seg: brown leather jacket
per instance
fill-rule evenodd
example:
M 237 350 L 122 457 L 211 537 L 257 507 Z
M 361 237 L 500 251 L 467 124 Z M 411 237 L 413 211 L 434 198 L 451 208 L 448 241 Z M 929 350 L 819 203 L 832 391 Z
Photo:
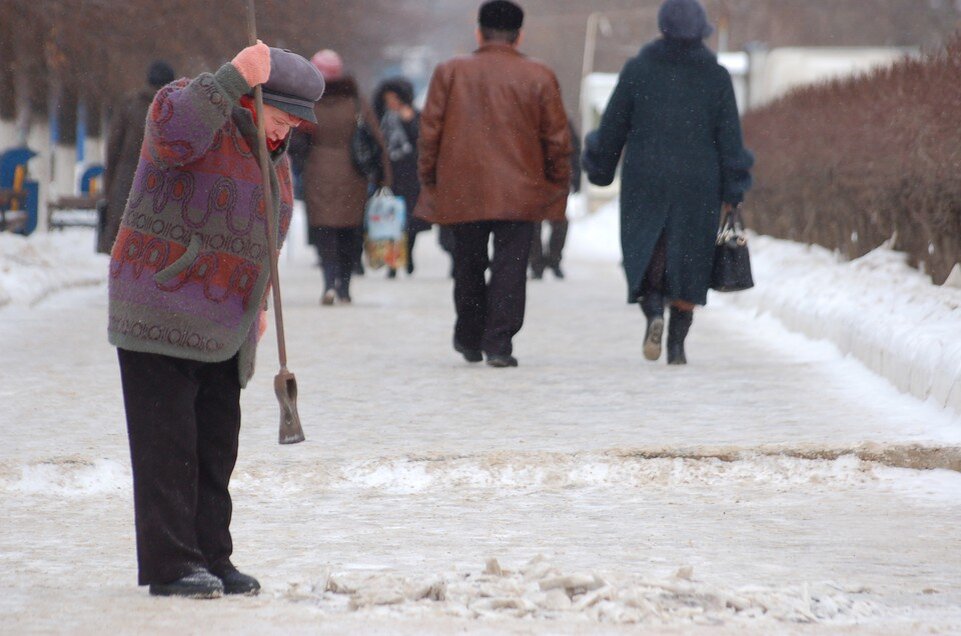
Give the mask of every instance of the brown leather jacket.
M 510 45 L 487 42 L 471 55 L 452 59 L 438 66 L 433 75 L 421 121 L 419 175 L 427 196 L 422 196 L 416 215 L 431 221 L 444 224 L 489 220 L 529 221 L 563 220 L 570 179 L 571 138 L 557 78 L 547 66 L 523 55 Z

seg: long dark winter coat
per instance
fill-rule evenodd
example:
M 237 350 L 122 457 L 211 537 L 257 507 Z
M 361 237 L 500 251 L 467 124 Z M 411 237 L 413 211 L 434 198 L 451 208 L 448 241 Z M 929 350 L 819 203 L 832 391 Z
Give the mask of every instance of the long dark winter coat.
M 648 44 L 623 69 L 596 136 L 588 144 L 584 167 L 591 182 L 602 186 L 612 182 L 622 151 L 626 146 L 621 180 L 621 238 L 624 267 L 628 284 L 628 302 L 637 302 L 644 275 L 661 233 L 666 233 L 667 259 L 665 298 L 705 305 L 712 266 L 715 239 L 722 203 L 739 204 L 751 183 L 749 171 L 754 158 L 744 149 L 735 97 L 730 75 L 702 43 L 662 39 Z
M 109 130 L 106 151 L 106 169 L 104 177 L 105 193 L 107 201 L 107 212 L 104 230 L 98 237 L 98 252 L 109 254 L 117 235 L 139 162 L 144 137 L 146 116 L 156 91 L 152 88 L 145 88 L 126 97 L 123 103 L 112 119 Z

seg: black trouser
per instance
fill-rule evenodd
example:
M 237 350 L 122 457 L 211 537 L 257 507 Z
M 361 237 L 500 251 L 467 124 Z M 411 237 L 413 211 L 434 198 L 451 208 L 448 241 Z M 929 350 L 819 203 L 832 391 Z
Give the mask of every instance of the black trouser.
M 322 264 L 325 287 L 325 291 L 333 289 L 342 298 L 348 297 L 352 271 L 357 259 L 356 252 L 358 241 L 362 243 L 363 233 L 360 227 L 339 228 L 329 227 L 316 227 L 316 233 L 318 254 Z
M 541 224 L 535 223 L 531 247 L 530 262 L 532 270 L 541 274 L 545 268 L 554 268 L 559 267 L 561 260 L 569 225 L 568 221 L 549 221 L 550 233 L 547 246 L 547 254 L 544 253 L 541 234 Z
M 139 580 L 140 585 L 170 582 L 202 566 L 217 571 L 229 565 L 233 546 L 229 529 L 232 507 L 228 484 L 236 461 L 241 420 L 239 378 L 236 358 L 220 363 L 207 363 L 118 349 L 132 465 Z
M 413 273 L 414 269 L 414 265 L 413 256 L 417 235 L 420 232 L 408 229 L 407 234 L 407 263 L 406 268 L 408 273 Z
M 526 298 L 526 273 L 534 224 L 529 222 L 484 221 L 450 225 L 454 238 L 454 298 L 457 315 L 455 337 L 460 344 L 469 349 L 480 349 L 489 354 L 508 355 L 512 353 L 512 338 L 523 326 Z M 493 259 L 489 255 L 488 246 L 491 234 L 494 238 Z M 491 271 L 489 283 L 485 279 L 485 272 L 489 266 Z

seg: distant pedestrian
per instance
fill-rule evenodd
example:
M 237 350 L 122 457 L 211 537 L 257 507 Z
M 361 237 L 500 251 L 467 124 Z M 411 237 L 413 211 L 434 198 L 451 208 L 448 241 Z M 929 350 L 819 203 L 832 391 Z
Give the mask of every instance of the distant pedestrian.
M 421 121 L 419 174 L 423 185 L 430 195 L 430 206 L 422 206 L 420 212 L 427 220 L 450 226 L 454 237 L 454 293 L 457 318 L 452 346 L 470 362 L 480 362 L 486 353 L 488 365 L 498 367 L 518 366 L 511 341 L 523 326 L 526 297 L 526 273 L 535 221 L 563 219 L 569 186 L 571 138 L 556 76 L 548 67 L 519 53 L 524 11 L 509 0 L 491 0 L 480 7 L 477 51 L 439 65 L 433 75 Z M 493 256 L 489 256 L 488 245 L 493 234 Z M 488 266 L 491 270 L 489 282 L 484 278 Z
M 115 241 L 140 159 L 140 152 L 143 141 L 147 113 L 156 91 L 176 79 L 174 71 L 166 62 L 159 60 L 152 63 L 148 70 L 144 87 L 126 96 L 111 118 L 107 139 L 104 180 L 106 205 L 98 240 L 97 252 L 109 254 Z
M 561 266 L 562 254 L 569 228 L 569 223 L 566 218 L 559 221 L 549 221 L 548 225 L 550 233 L 546 247 L 543 243 L 542 232 L 543 223 L 535 224 L 530 257 L 531 274 L 533 279 L 542 279 L 545 269 L 550 269 L 556 278 L 561 279 L 565 277 Z M 570 192 L 576 193 L 580 191 L 581 175 L 580 160 L 581 148 L 579 136 L 569 119 L 569 125 L 572 143 Z
M 414 89 L 412 84 L 404 78 L 394 78 L 382 82 L 373 96 L 374 109 L 379 121 L 392 171 L 393 181 L 392 191 L 396 195 L 404 198 L 407 209 L 406 225 L 407 241 L 407 274 L 413 274 L 415 268 L 413 254 L 417 234 L 430 229 L 432 224 L 414 216 L 421 189 L 417 173 L 418 154 L 417 147 L 420 131 L 420 114 L 414 107 Z M 396 269 L 390 268 L 387 275 L 392 278 L 396 275 Z
M 648 360 L 657 360 L 661 352 L 665 303 L 670 303 L 667 363 L 686 364 L 684 342 L 692 322 L 694 306 L 706 304 L 720 211 L 739 205 L 751 184 L 752 156 L 743 146 L 739 117 L 730 75 L 703 42 L 713 31 L 698 0 L 665 0 L 657 17 L 663 37 L 645 46 L 638 56 L 627 62 L 603 116 L 599 130 L 588 137 L 584 167 L 592 184 L 610 185 L 625 145 L 627 149 L 621 176 L 621 240 L 629 303 L 639 303 L 648 321 L 643 353 Z
M 131 453 L 139 579 L 155 595 L 202 597 L 258 592 L 260 583 L 232 565 L 230 477 L 237 457 L 241 419 L 240 392 L 253 374 L 256 346 L 267 320 L 264 310 L 270 274 L 266 218 L 252 87 L 263 84 L 265 128 L 270 162 L 271 192 L 282 242 L 292 216 L 293 192 L 287 152 L 290 129 L 313 116 L 313 104 L 323 93 L 323 79 L 307 59 L 260 43 L 242 50 L 218 71 L 176 81 L 159 90 L 150 107 L 139 164 L 112 254 L 109 271 L 109 342 L 117 347 Z
M 323 50 L 315 54 L 311 61 L 324 77 L 327 86 L 324 99 L 315 106 L 317 125 L 302 125 L 295 133 L 295 152 L 303 154 L 302 184 L 312 240 L 317 248 L 323 270 L 324 286 L 321 304 L 330 306 L 337 302 L 347 304 L 351 303 L 350 286 L 351 278 L 360 256 L 358 252 L 362 245 L 365 208 L 372 180 L 379 187 L 391 185 L 391 170 L 376 117 L 366 100 L 361 95 L 355 78 L 345 74 L 342 58 L 335 51 Z M 361 174 L 355 166 L 351 152 L 351 143 L 358 125 L 358 116 L 373 134 L 381 151 L 381 167 L 373 177 Z

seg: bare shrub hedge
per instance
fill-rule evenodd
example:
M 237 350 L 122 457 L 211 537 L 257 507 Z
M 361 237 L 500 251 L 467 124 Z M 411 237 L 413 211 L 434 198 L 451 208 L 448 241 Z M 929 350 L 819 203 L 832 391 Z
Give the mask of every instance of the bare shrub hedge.
M 746 204 L 748 224 L 761 233 L 836 249 L 848 258 L 859 257 L 893 237 L 893 248 L 909 254 L 912 264 L 929 273 L 937 284 L 943 282 L 956 262 L 961 262 L 961 36 L 955 37 L 944 50 L 920 59 L 907 59 L 894 66 L 866 76 L 799 89 L 771 105 L 746 114 L 744 124 L 747 145 L 757 154 L 756 184 Z

